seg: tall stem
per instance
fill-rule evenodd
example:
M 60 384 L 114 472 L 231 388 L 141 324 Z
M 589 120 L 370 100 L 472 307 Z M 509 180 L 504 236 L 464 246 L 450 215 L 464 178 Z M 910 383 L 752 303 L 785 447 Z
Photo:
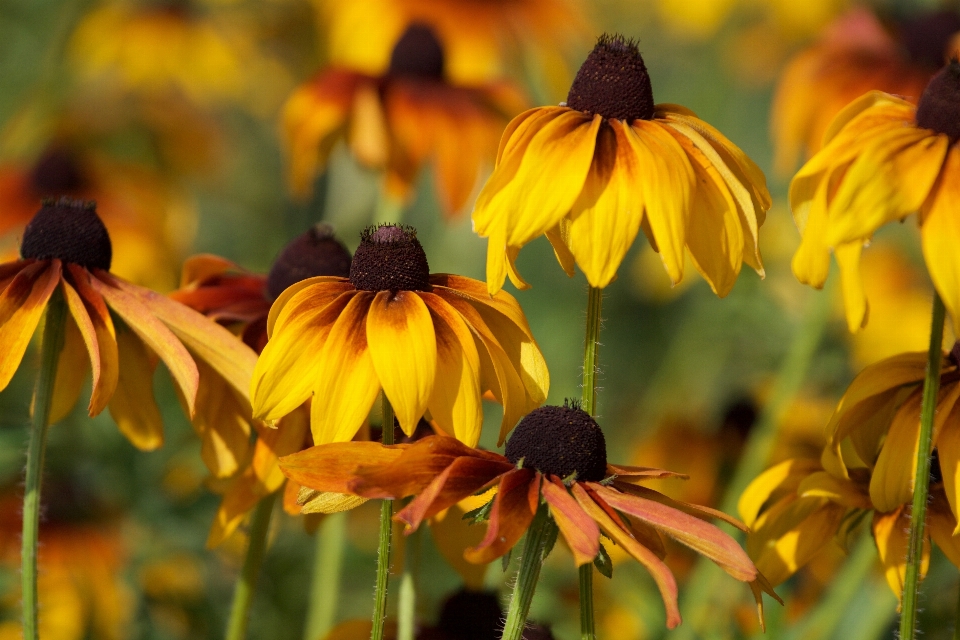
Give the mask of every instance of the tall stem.
M 225 640 L 243 640 L 246 636 L 250 610 L 265 552 L 270 520 L 279 490 L 262 498 L 257 504 L 251 517 L 248 546 L 240 576 L 235 587 L 232 605 Z
M 386 613 L 387 595 L 387 588 L 389 576 L 393 505 L 392 500 L 384 499 L 381 504 L 379 536 L 378 561 L 376 579 L 374 610 L 372 624 L 371 640 L 382 640 L 383 636 Z M 394 412 L 384 392 L 381 397 L 382 405 L 382 444 L 387 445 L 394 444 Z
M 37 551 L 38 545 L 40 495 L 49 417 L 52 402 L 58 362 L 64 343 L 67 308 L 59 286 L 51 296 L 48 303 L 41 349 L 41 365 L 34 398 L 32 422 L 28 447 L 23 510 L 21 567 L 23 620 L 23 636 L 25 640 L 38 640 Z
M 544 545 L 550 536 L 550 528 L 556 526 L 549 517 L 547 505 L 541 504 L 535 517 L 529 528 L 525 539 L 520 566 L 512 595 L 510 600 L 508 612 L 501 640 L 521 640 L 530 606 L 542 565 Z
M 397 640 L 414 640 L 416 617 L 416 599 L 420 549 L 420 530 L 419 528 L 407 537 L 404 568 L 399 589 L 397 622 L 398 622 Z
M 945 308 L 939 295 L 934 292 L 932 322 L 920 417 L 920 431 L 915 470 L 915 477 L 911 515 L 911 522 L 900 624 L 900 640 L 912 640 L 915 636 L 921 564 L 929 481 L 933 426 L 940 381 L 940 376 Z
M 346 513 L 335 513 L 326 516 L 317 532 L 316 546 L 309 602 L 304 634 L 304 640 L 322 640 L 333 626 L 336 614 L 346 530 Z
M 597 412 L 597 380 L 599 356 L 602 302 L 602 289 L 590 286 L 588 295 L 584 349 L 582 395 L 582 409 L 594 417 Z M 595 634 L 593 599 L 593 566 L 587 563 L 579 568 L 579 577 L 581 640 L 594 640 Z
M 960 640 L 960 597 L 958 597 L 958 601 L 957 610 L 955 616 L 955 622 L 954 627 L 953 640 Z

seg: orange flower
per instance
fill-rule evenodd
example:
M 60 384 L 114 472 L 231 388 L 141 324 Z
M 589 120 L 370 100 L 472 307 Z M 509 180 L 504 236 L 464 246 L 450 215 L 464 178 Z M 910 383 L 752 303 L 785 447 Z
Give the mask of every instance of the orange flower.
M 69 310 L 64 345 L 59 357 L 51 413 L 51 423 L 64 416 L 77 403 L 89 361 L 94 384 L 88 410 L 92 417 L 107 407 L 120 429 L 134 445 L 143 450 L 157 449 L 164 442 L 161 413 L 153 398 L 152 380 L 157 358 L 164 362 L 185 402 L 188 413 L 193 415 L 201 376 L 220 378 L 245 402 L 256 355 L 224 329 L 190 309 L 152 291 L 127 282 L 109 273 L 112 257 L 112 242 L 92 203 L 65 200 L 47 201 L 24 231 L 20 260 L 0 265 L 0 392 L 5 388 L 16 371 L 51 296 L 59 289 Z
M 216 546 L 232 533 L 260 499 L 282 488 L 286 480 L 277 467 L 277 458 L 300 450 L 312 442 L 309 432 L 309 406 L 305 404 L 279 422 L 276 429 L 266 428 L 258 421 L 252 421 L 249 408 L 238 402 L 227 386 L 220 384 L 206 389 L 202 384 L 198 395 L 206 400 L 194 415 L 193 424 L 202 442 L 201 455 L 214 477 L 232 477 L 226 489 L 208 539 L 208 546 Z M 267 276 L 249 273 L 228 260 L 212 255 L 199 255 L 188 259 L 184 265 L 181 288 L 171 294 L 172 298 L 227 326 L 259 353 L 267 343 L 267 319 L 271 304 L 288 286 L 313 276 L 345 276 L 349 274 L 351 254 L 333 235 L 332 227 L 320 224 L 295 239 L 279 255 Z M 296 501 L 300 487 L 291 482 L 284 494 L 284 507 L 295 515 L 301 511 Z M 251 422 L 258 436 L 249 456 Z
M 334 143 L 345 135 L 353 155 L 365 166 L 385 169 L 385 190 L 395 198 L 408 198 L 421 166 L 432 161 L 436 174 L 437 195 L 445 215 L 452 216 L 464 210 L 485 166 L 493 163 L 500 134 L 508 119 L 523 108 L 524 102 L 516 88 L 504 81 L 470 85 L 456 85 L 445 80 L 445 52 L 430 26 L 413 23 L 396 43 L 388 72 L 375 77 L 346 67 L 330 67 L 297 89 L 285 105 L 283 123 L 290 160 L 290 179 L 293 190 L 300 195 L 309 194 L 314 176 L 324 168 Z
M 777 598 L 769 584 L 733 539 L 701 518 L 719 518 L 742 529 L 741 523 L 713 509 L 675 501 L 640 484 L 645 480 L 678 475 L 659 469 L 608 465 L 605 440 L 598 424 L 578 407 L 539 407 L 521 420 L 507 444 L 504 455 L 472 448 L 452 438 L 432 435 L 408 446 L 353 442 L 317 446 L 281 459 L 281 468 L 287 476 L 318 491 L 354 494 L 368 498 L 394 499 L 415 496 L 393 519 L 405 523 L 410 534 L 422 521 L 476 493 L 496 488 L 495 498 L 481 509 L 478 519 L 487 519 L 486 534 L 480 544 L 465 551 L 467 561 L 486 563 L 510 551 L 534 520 L 542 501 L 580 566 L 606 557 L 600 542 L 601 531 L 649 570 L 660 591 L 667 611 L 667 626 L 672 628 L 680 623 L 675 578 L 663 561 L 665 534 L 711 559 L 733 577 L 750 584 L 762 618 L 762 590 Z
M 960 16 L 955 11 L 943 10 L 928 13 L 888 28 L 869 9 L 858 7 L 843 15 L 825 30 L 820 41 L 796 55 L 785 68 L 776 92 L 772 109 L 771 132 L 776 148 L 775 164 L 779 173 L 788 174 L 802 156 L 811 156 L 818 151 L 831 120 L 850 102 L 872 89 L 899 95 L 915 104 L 930 79 L 960 44 Z

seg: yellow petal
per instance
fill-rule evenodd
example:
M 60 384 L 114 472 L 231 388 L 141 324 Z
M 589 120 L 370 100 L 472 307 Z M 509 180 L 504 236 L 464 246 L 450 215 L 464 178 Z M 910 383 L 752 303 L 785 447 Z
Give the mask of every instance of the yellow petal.
M 926 524 L 929 530 L 930 537 L 955 567 L 960 567 L 960 537 L 955 536 L 954 531 L 958 528 L 956 518 L 948 511 L 942 511 L 935 500 L 928 510 L 927 520 Z
M 311 372 L 315 388 L 311 409 L 311 426 L 315 445 L 350 441 L 363 425 L 380 389 L 380 385 L 367 342 L 368 311 L 374 298 L 374 293 L 361 291 L 353 295 L 335 322 Z M 304 348 L 291 343 L 290 348 L 299 349 Z
M 836 533 L 842 521 L 845 512 L 845 508 L 822 499 L 801 499 L 793 502 L 780 514 L 780 521 L 774 531 L 760 530 L 750 537 L 765 540 L 765 544 L 759 545 L 754 540 L 747 544 L 752 551 L 758 547 L 762 549 L 758 554 L 751 553 L 755 559 L 757 569 L 775 585 L 781 583 L 814 558 L 830 541 Z
M 421 297 L 429 308 L 436 334 L 437 363 L 436 378 L 428 404 L 431 417 L 443 430 L 469 446 L 474 447 L 479 441 L 483 419 L 480 383 L 480 357 L 470 328 L 458 313 L 438 296 L 428 293 L 420 293 Z
M 911 501 L 915 479 L 915 469 L 919 443 L 921 397 L 921 390 L 916 390 L 902 405 L 894 417 L 870 480 L 870 497 L 878 511 L 889 512 Z
M 626 138 L 628 126 L 614 120 L 599 129 L 593 161 L 580 194 L 570 212 L 570 222 L 567 234 L 568 246 L 592 287 L 605 288 L 614 278 L 622 260 L 638 233 L 643 215 L 642 191 L 638 187 L 643 181 L 639 158 Z
M 766 470 L 751 482 L 744 491 L 738 502 L 738 512 L 745 523 L 749 526 L 753 526 L 762 508 L 775 492 L 783 490 L 793 491 L 804 477 L 820 469 L 819 465 L 816 460 L 802 459 L 798 458 L 786 460 Z
M 960 497 L 958 493 L 960 489 L 960 427 L 960 405 L 954 404 L 949 411 L 944 412 L 949 414 L 944 420 L 944 426 L 936 439 L 936 446 L 939 456 L 944 485 L 944 491 L 952 511 L 955 515 L 960 507 Z M 954 533 L 960 533 L 959 526 Z
M 53 395 L 49 418 L 49 423 L 53 424 L 58 422 L 69 414 L 78 400 L 88 368 L 87 363 L 90 362 L 84 341 L 80 331 L 72 318 L 66 318 L 66 324 L 63 348 L 58 359 Z
M 201 458 L 214 477 L 223 478 L 234 475 L 247 460 L 250 449 L 250 425 L 248 421 L 250 414 L 249 405 L 206 363 L 200 362 L 198 366 L 200 376 L 195 414 L 192 419 L 192 423 L 201 440 Z
M 555 227 L 545 232 L 545 234 L 553 249 L 555 256 L 566 274 L 570 277 L 574 277 L 574 272 L 575 258 L 569 247 L 569 221 L 564 219 Z
M 82 309 L 65 288 L 65 293 L 74 319 L 86 316 L 91 324 L 95 336 L 85 337 L 88 349 L 95 341 L 98 351 L 99 376 L 94 375 L 92 392 L 88 412 L 92 416 L 97 415 L 106 407 L 116 388 L 119 372 L 118 350 L 114 325 L 112 318 L 104 300 L 92 287 L 90 274 L 75 265 L 66 265 L 76 287 L 76 292 L 82 300 Z M 85 328 L 77 323 L 82 332 L 91 330 L 89 325 Z
M 844 507 L 868 510 L 874 508 L 869 496 L 865 494 L 853 483 L 847 480 L 837 478 L 829 473 L 821 471 L 813 473 L 802 480 L 797 488 L 797 494 L 801 497 L 813 497 L 826 498 Z
M 823 287 L 829 273 L 830 253 L 825 240 L 828 226 L 827 209 L 827 192 L 829 180 L 824 179 L 817 183 L 809 198 L 804 194 L 798 196 L 794 185 L 799 184 L 796 177 L 791 185 L 791 206 L 802 235 L 801 242 L 792 259 L 792 271 L 799 282 L 818 288 Z
M 292 315 L 296 315 L 312 308 L 318 311 L 338 297 L 342 293 L 355 290 L 349 279 L 332 276 L 317 276 L 297 282 L 285 289 L 272 304 L 268 315 L 267 326 L 268 338 L 272 337 L 274 330 L 279 318 L 282 314 L 286 323 Z M 288 308 L 288 305 L 298 293 L 308 287 L 312 288 L 310 297 L 298 297 L 296 302 Z M 317 287 L 312 285 L 323 285 Z
M 889 513 L 875 512 L 872 525 L 873 532 L 886 579 L 891 589 L 899 600 L 902 595 L 905 577 L 910 521 L 903 508 Z M 920 570 L 921 578 L 925 576 L 929 567 L 930 548 L 929 537 L 925 535 L 923 543 L 922 557 Z
M 40 262 L 27 266 L 17 274 L 0 295 L 0 355 L 0 390 L 5 389 L 18 367 L 43 314 L 46 304 L 60 279 L 60 262 L 54 259 L 49 265 L 45 262 Z
M 154 366 L 150 353 L 135 333 L 125 328 L 118 328 L 117 339 L 119 358 L 119 376 L 116 390 L 109 403 L 109 411 L 121 432 L 138 448 L 145 451 L 155 450 L 163 445 L 163 425 L 161 415 L 153 396 L 153 378 Z
M 381 291 L 375 295 L 366 320 L 366 340 L 377 378 L 393 408 L 404 434 L 412 435 L 427 406 L 437 373 L 437 341 L 432 318 L 426 305 L 415 291 Z
M 921 228 L 921 236 L 924 259 L 934 285 L 952 318 L 955 334 L 960 330 L 960 258 L 956 248 L 960 245 L 960 216 L 956 215 L 960 199 L 960 146 L 954 144 L 949 151 L 938 183 L 935 187 L 932 197 L 924 206 L 924 218 Z
M 868 306 L 861 275 L 859 262 L 862 249 L 862 244 L 859 240 L 835 247 L 835 255 L 840 269 L 842 289 L 848 329 L 851 333 L 855 333 L 866 326 L 868 319 Z

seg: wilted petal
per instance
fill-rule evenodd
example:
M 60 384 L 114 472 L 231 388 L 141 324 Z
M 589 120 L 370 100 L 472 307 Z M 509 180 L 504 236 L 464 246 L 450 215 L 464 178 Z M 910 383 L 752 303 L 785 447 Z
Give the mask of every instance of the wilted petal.
M 487 563 L 501 556 L 511 549 L 528 529 L 534 517 L 528 506 L 528 488 L 535 475 L 531 469 L 513 469 L 502 476 L 491 510 L 484 539 L 475 547 L 466 550 L 464 556 L 468 561 L 476 563 Z
M 563 485 L 552 476 L 548 481 L 542 483 L 541 491 L 543 496 L 549 506 L 550 512 L 559 529 L 569 545 L 574 556 L 575 562 L 578 567 L 592 562 L 599 551 L 599 540 L 600 532 L 597 524 L 578 504 Z
M 405 445 L 384 446 L 379 443 L 358 441 L 318 445 L 290 455 L 279 458 L 279 465 L 285 475 L 292 480 L 306 487 L 319 491 L 341 493 L 350 493 L 349 484 L 354 478 L 356 470 L 363 465 L 386 465 L 397 460 L 405 448 Z

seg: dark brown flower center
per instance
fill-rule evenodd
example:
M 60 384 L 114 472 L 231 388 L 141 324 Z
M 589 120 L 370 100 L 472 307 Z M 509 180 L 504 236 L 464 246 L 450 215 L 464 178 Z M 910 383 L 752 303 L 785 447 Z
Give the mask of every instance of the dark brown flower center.
M 34 166 L 30 174 L 30 185 L 34 193 L 42 197 L 51 197 L 66 193 L 75 193 L 86 186 L 86 179 L 72 154 L 65 149 L 58 147 L 51 147 L 40 158 Z
M 566 106 L 591 114 L 599 114 L 605 118 L 614 118 L 629 122 L 638 119 L 651 120 L 654 115 L 654 103 L 650 79 L 645 64 L 635 41 L 626 39 L 619 35 L 610 36 L 606 34 L 600 37 L 596 45 L 578 71 L 568 94 Z
M 506 445 L 505 456 L 516 465 L 522 458 L 524 467 L 535 469 L 543 473 L 565 478 L 575 473 L 578 481 L 601 481 L 606 475 L 607 456 L 604 436 L 597 422 L 588 414 L 576 406 L 569 406 L 565 403 L 564 407 L 552 406 L 541 407 L 526 415 L 516 427 Z
M 285 247 L 272 265 L 267 281 L 267 293 L 270 299 L 276 299 L 286 288 L 305 279 L 316 276 L 333 276 L 346 277 L 350 275 L 351 255 L 344 245 L 335 237 L 333 229 L 330 225 L 320 223 L 296 238 Z
M 388 74 L 394 76 L 409 76 L 438 79 L 442 79 L 444 68 L 444 54 L 442 46 L 434 30 L 427 24 L 414 22 L 410 25 L 397 42 L 392 52 Z
M 960 139 L 960 62 L 955 58 L 930 80 L 919 101 L 916 113 L 916 122 L 919 127 L 946 134 L 953 144 Z
M 59 259 L 66 263 L 74 263 L 89 269 L 95 268 L 109 270 L 112 259 L 112 245 L 106 228 L 96 212 L 95 203 L 65 198 L 47 200 L 25 229 L 21 246 L 21 257 L 25 259 Z
M 361 235 L 361 243 L 355 253 L 350 269 L 350 280 L 357 289 L 371 291 L 403 290 L 418 291 L 430 291 L 429 276 L 429 267 L 425 253 L 416 236 L 416 230 L 411 227 L 394 225 L 382 225 L 366 229 Z
M 910 60 L 915 64 L 927 67 L 933 71 L 941 68 L 947 61 L 948 47 L 953 38 L 960 30 L 960 14 L 951 10 L 941 10 L 925 13 L 900 22 L 897 26 L 897 35 Z
M 453 594 L 445 601 L 441 610 L 437 626 L 445 638 L 460 640 L 497 640 L 501 636 L 503 625 L 503 615 L 497 595 L 493 592 L 472 591 L 464 589 Z

